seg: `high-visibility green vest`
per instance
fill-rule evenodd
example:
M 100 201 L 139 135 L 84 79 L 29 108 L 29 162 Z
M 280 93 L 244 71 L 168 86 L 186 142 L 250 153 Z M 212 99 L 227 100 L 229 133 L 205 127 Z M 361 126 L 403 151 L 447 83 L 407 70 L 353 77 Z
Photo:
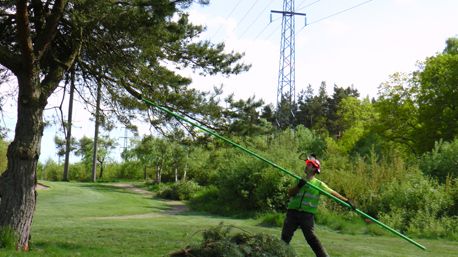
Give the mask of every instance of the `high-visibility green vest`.
M 314 214 L 317 212 L 317 208 L 319 204 L 320 192 L 317 190 L 306 184 L 300 190 L 296 195 L 291 197 L 288 204 L 288 209 L 292 209 L 310 213 Z M 324 190 L 325 191 L 330 193 L 333 191 L 325 183 L 315 178 L 310 179 L 312 180 L 306 181 L 309 183 Z

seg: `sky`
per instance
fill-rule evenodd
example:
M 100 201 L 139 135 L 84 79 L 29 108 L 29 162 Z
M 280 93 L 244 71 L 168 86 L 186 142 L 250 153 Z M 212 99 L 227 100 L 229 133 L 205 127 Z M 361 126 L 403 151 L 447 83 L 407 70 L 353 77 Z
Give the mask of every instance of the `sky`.
M 329 94 L 332 94 L 334 84 L 340 87 L 354 86 L 362 96 L 377 97 L 377 87 L 395 72 L 413 72 L 416 68 L 417 62 L 444 50 L 446 38 L 458 36 L 458 1 L 450 0 L 318 0 L 295 0 L 295 12 L 305 13 L 307 21 L 301 16 L 295 16 L 296 49 L 296 94 L 310 84 L 316 93 L 322 81 L 326 82 Z M 251 70 L 237 77 L 223 78 L 194 78 L 194 87 L 201 88 L 223 84 L 226 92 L 233 92 L 241 98 L 246 98 L 254 95 L 268 103 L 275 103 L 277 90 L 279 67 L 282 14 L 273 14 L 270 23 L 270 10 L 282 10 L 283 0 L 251 0 L 217 1 L 213 0 L 209 6 L 194 6 L 191 11 L 191 20 L 198 24 L 206 24 L 207 30 L 203 36 L 215 42 L 225 42 L 228 49 L 245 53 L 244 62 L 252 64 Z
M 295 18 L 296 94 L 310 84 L 316 93 L 322 81 L 326 81 L 328 94 L 332 94 L 333 86 L 345 87 L 352 86 L 360 92 L 361 97 L 377 97 L 377 87 L 395 72 L 411 72 L 417 69 L 417 63 L 444 50 L 446 38 L 458 36 L 458 0 L 295 0 L 295 12 L 306 13 L 306 21 L 302 15 Z M 221 76 L 201 77 L 189 72 L 184 74 L 193 78 L 192 87 L 202 90 L 209 90 L 216 86 L 222 86 L 226 95 L 233 93 L 236 99 L 244 99 L 254 96 L 274 105 L 276 101 L 279 67 L 281 28 L 281 14 L 270 14 L 271 10 L 282 10 L 283 0 L 243 0 L 223 1 L 211 0 L 208 6 L 194 5 L 188 10 L 192 23 L 207 26 L 201 39 L 207 39 L 215 43 L 224 42 L 228 51 L 244 52 L 243 62 L 253 65 L 248 72 L 235 76 L 225 77 Z M 76 139 L 85 135 L 93 138 L 93 121 L 88 120 L 90 115 L 82 109 L 74 114 L 75 125 L 72 130 Z M 56 126 L 49 126 L 44 132 L 40 162 L 44 162 L 50 158 L 57 160 L 53 139 L 56 132 Z M 15 107 L 13 101 L 3 108 L 9 110 L 3 122 L 13 131 L 15 122 Z M 124 143 L 124 130 L 120 128 L 110 133 L 111 137 L 119 138 L 118 145 L 113 158 L 118 158 Z M 48 107 L 59 104 L 59 97 L 51 100 Z M 46 117 L 54 115 L 56 110 L 47 110 Z M 12 131 L 7 136 L 12 139 Z

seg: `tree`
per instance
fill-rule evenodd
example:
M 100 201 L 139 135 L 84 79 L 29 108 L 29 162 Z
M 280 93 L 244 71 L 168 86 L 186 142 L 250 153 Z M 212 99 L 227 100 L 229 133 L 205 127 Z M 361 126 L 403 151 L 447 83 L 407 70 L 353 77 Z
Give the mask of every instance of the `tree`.
M 57 136 L 54 137 L 54 142 L 56 146 L 57 151 L 57 155 L 59 158 L 59 159 L 66 156 L 67 148 L 67 140 L 65 139 L 63 139 Z M 69 152 L 75 151 L 77 149 L 76 146 L 76 140 L 73 136 L 69 141 L 70 142 L 69 147 Z M 64 181 L 66 181 L 65 178 Z
M 353 151 L 357 151 L 356 146 L 358 142 L 371 134 L 371 127 L 378 122 L 378 114 L 375 110 L 373 105 L 368 98 L 361 100 L 352 96 L 350 96 L 342 99 L 337 110 L 337 116 L 340 117 L 338 121 L 338 126 L 343 130 L 342 135 L 338 140 L 342 151 L 346 153 Z M 370 143 L 374 144 L 377 142 L 372 142 Z
M 239 63 L 242 55 L 234 53 L 224 53 L 224 45 L 196 40 L 203 28 L 189 23 L 187 15 L 184 11 L 194 0 L 147 0 L 143 1 L 69 0 L 41 1 L 9 0 L 0 2 L 0 65 L 16 76 L 18 93 L 17 100 L 17 121 L 13 140 L 7 149 L 8 165 L 6 171 L 0 178 L 0 227 L 10 227 L 19 234 L 18 247 L 28 249 L 28 241 L 32 219 L 36 204 L 36 172 L 44 123 L 43 112 L 48 99 L 55 90 L 70 67 L 75 66 L 83 87 L 90 92 L 96 92 L 95 81 L 100 77 L 104 86 L 104 95 L 107 103 L 117 104 L 117 112 L 124 122 L 128 122 L 133 109 L 142 107 L 128 95 L 124 89 L 132 93 L 137 90 L 158 101 L 180 109 L 195 111 L 202 95 L 186 87 L 191 81 L 171 71 L 167 67 L 198 69 L 201 74 L 231 74 L 245 71 L 249 67 Z
M 419 124 L 418 117 L 418 108 L 415 97 L 417 90 L 417 86 L 411 75 L 400 73 L 396 73 L 391 75 L 389 80 L 381 84 L 379 88 L 379 97 L 374 105 L 375 108 L 379 115 L 378 123 L 374 124 L 373 129 L 385 140 L 389 142 L 393 142 L 411 152 L 416 153 L 415 140 L 415 134 L 417 133 Z
M 358 91 L 352 87 L 345 88 L 334 85 L 334 92 L 332 97 L 328 99 L 327 106 L 328 106 L 326 115 L 327 119 L 327 129 L 330 134 L 337 138 L 341 137 L 344 129 L 340 123 L 341 117 L 339 117 L 338 109 L 343 99 L 350 97 L 355 97 L 355 98 L 359 97 Z
M 314 114 L 315 112 L 312 107 L 313 107 L 312 103 L 314 96 L 313 89 L 311 85 L 309 84 L 306 90 L 302 90 L 299 94 L 298 96 L 297 111 L 295 114 L 296 122 L 297 125 L 301 124 L 310 129 L 313 125 L 314 119 Z
M 417 134 L 417 147 L 421 153 L 432 150 L 436 142 L 440 140 L 449 141 L 453 140 L 458 134 L 458 43 L 458 38 L 452 38 L 447 41 L 447 45 L 443 53 L 427 59 L 424 65 L 424 69 L 418 73 L 418 77 L 420 83 L 418 95 L 418 99 L 420 128 Z
M 75 154 L 78 156 L 80 156 L 87 170 L 92 170 L 93 165 L 94 147 L 94 140 L 85 136 L 78 141 L 77 148 Z M 109 155 L 111 150 L 115 148 L 115 141 L 107 136 L 101 136 L 98 140 L 97 155 L 96 153 L 97 158 L 96 160 L 100 165 L 100 169 L 99 178 L 103 178 L 103 173 L 104 165 Z M 91 172 L 91 181 L 93 177 Z
M 318 95 L 313 98 L 310 103 L 310 120 L 312 121 L 311 128 L 315 130 L 321 134 L 327 134 L 326 126 L 327 120 L 327 113 L 329 112 L 328 108 L 328 101 L 329 97 L 326 90 L 326 84 L 324 81 L 320 84 Z
M 259 109 L 263 106 L 263 100 L 255 100 L 255 97 L 251 97 L 246 100 L 239 100 L 235 101 L 232 94 L 224 100 L 228 106 L 223 112 L 223 115 L 226 121 L 229 133 L 240 136 L 251 136 L 260 134 L 264 134 L 272 129 L 270 125 L 266 119 L 261 118 L 261 114 Z
M 137 142 L 136 141 L 136 145 L 132 150 L 132 156 L 138 160 L 143 168 L 144 174 L 144 179 L 145 181 L 148 177 L 147 172 L 148 168 L 152 168 L 154 165 L 154 157 L 156 148 L 155 145 L 154 137 L 150 136 L 145 136 L 141 141 Z

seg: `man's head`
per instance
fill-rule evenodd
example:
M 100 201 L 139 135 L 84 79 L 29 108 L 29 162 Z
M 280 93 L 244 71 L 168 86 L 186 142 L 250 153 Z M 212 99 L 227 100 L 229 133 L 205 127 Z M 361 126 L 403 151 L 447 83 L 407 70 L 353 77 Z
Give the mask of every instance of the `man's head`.
M 319 174 L 320 172 L 320 161 L 317 159 L 315 154 L 311 154 L 307 159 L 305 162 L 306 166 L 304 172 L 307 173 L 309 172 L 313 172 L 313 175 L 317 173 Z

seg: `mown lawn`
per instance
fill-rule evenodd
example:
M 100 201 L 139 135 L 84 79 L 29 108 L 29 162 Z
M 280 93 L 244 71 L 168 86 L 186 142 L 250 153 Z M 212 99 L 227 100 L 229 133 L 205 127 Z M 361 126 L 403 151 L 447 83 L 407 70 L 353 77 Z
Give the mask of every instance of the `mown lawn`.
M 180 213 L 175 215 L 167 212 L 171 208 L 166 202 L 115 187 L 108 184 L 66 183 L 44 182 L 51 188 L 39 191 L 38 204 L 33 223 L 31 246 L 31 251 L 27 253 L 20 253 L 12 251 L 0 251 L 0 256 L 92 256 L 164 256 L 202 238 L 200 232 L 210 226 L 217 225 L 221 222 L 254 233 L 265 232 L 279 237 L 280 228 L 265 228 L 257 225 L 258 221 L 250 219 L 232 219 L 191 212 Z M 341 234 L 323 227 L 318 227 L 317 232 L 331 256 L 354 257 L 368 256 L 387 257 L 458 256 L 458 242 L 442 240 L 429 240 L 415 239 L 429 249 L 424 251 L 397 237 L 390 237 Z M 314 256 L 298 230 L 293 240 L 292 244 L 299 256 Z

